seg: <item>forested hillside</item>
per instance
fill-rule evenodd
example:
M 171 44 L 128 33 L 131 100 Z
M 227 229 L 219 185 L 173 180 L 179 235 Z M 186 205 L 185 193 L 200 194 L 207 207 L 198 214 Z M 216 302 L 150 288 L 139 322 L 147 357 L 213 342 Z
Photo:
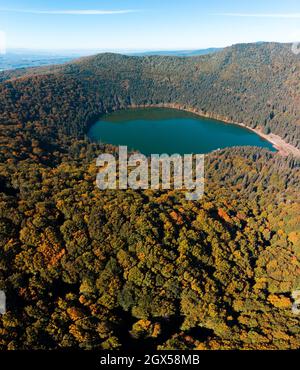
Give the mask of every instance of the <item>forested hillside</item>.
M 187 58 L 155 56 L 151 57 L 131 57 L 112 54 L 102 54 L 87 58 L 62 66 L 3 73 L 0 78 L 4 81 L 0 88 L 1 123 L 6 125 L 22 123 L 23 129 L 37 125 L 39 130 L 52 126 L 69 133 L 82 133 L 94 117 L 104 112 L 132 105 L 175 103 L 217 117 L 236 122 L 242 122 L 253 128 L 260 127 L 267 133 L 272 132 L 280 136 L 291 144 L 300 148 L 300 128 L 299 123 L 300 111 L 300 57 L 293 54 L 289 44 L 263 44 L 236 45 L 211 55 Z
M 100 113 L 137 104 L 178 103 L 271 129 L 299 147 L 299 59 L 291 54 L 287 45 L 268 44 L 236 46 L 212 55 L 192 58 L 153 57 L 137 58 L 107 54 L 89 58 L 58 68 L 26 71 L 26 75 L 4 81 L 0 85 L 0 290 L 6 291 L 8 311 L 0 317 L 0 349 L 57 349 L 66 348 L 101 349 L 300 349 L 300 316 L 292 312 L 292 292 L 300 288 L 300 202 L 299 197 L 300 161 L 292 157 L 285 157 L 257 148 L 235 148 L 212 153 L 206 157 L 206 189 L 204 199 L 196 202 L 187 202 L 183 191 L 101 191 L 96 188 L 96 158 L 102 152 L 117 152 L 115 147 L 88 142 L 84 137 L 87 127 Z
M 300 243 L 299 162 L 285 158 L 279 159 L 266 152 L 241 148 L 210 155 L 207 159 L 207 173 L 206 196 L 199 202 L 187 202 L 183 193 L 174 192 L 99 191 L 95 186 L 96 171 L 94 158 L 103 148 L 81 142 L 72 145 L 68 154 L 62 156 L 59 165 L 49 166 L 31 160 L 19 161 L 8 160 L 1 164 L 0 223 L 1 242 L 0 288 L 6 291 L 8 300 L 8 312 L 0 318 L 0 345 L 1 349 L 64 348 L 135 348 L 196 349 L 245 348 L 253 349 L 272 348 L 300 348 L 300 317 L 292 313 L 292 292 L 300 286 Z

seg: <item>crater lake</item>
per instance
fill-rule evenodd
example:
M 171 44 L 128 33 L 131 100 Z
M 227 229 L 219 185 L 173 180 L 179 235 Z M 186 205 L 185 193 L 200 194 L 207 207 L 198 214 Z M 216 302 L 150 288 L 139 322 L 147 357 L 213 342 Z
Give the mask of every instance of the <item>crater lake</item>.
M 229 147 L 242 146 L 253 146 L 262 147 L 274 152 L 276 150 L 271 143 L 264 139 L 254 132 L 240 126 L 202 117 L 188 112 L 173 109 L 157 108 L 144 108 L 136 109 L 122 110 L 104 115 L 95 123 L 91 126 L 88 132 L 88 137 L 93 141 L 108 144 L 127 146 L 131 150 L 136 150 L 146 155 L 155 154 L 175 154 L 208 153 L 212 151 Z

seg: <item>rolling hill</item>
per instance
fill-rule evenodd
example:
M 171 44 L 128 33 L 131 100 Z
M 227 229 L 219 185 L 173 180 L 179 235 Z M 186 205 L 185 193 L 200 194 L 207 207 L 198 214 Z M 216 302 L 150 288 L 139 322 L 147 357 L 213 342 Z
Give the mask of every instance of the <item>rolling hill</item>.
M 6 125 L 13 123 L 13 118 L 19 117 L 25 128 L 27 120 L 33 123 L 43 121 L 46 126 L 50 123 L 58 130 L 66 129 L 81 133 L 95 116 L 111 110 L 139 105 L 174 104 L 210 116 L 234 122 L 241 122 L 252 128 L 261 128 L 264 132 L 277 134 L 292 145 L 300 147 L 299 109 L 300 85 L 300 58 L 292 53 L 290 44 L 255 44 L 237 45 L 209 55 L 186 58 L 160 56 L 132 57 L 113 54 L 102 54 L 81 59 L 65 65 L 5 72 L 0 75 L 1 87 L 0 102 Z M 65 117 L 62 123 L 60 117 Z

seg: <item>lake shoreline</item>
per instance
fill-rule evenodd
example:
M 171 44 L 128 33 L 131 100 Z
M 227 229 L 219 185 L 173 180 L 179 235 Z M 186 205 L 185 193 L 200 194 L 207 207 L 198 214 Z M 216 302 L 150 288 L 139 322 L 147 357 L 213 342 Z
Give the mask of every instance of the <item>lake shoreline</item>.
M 276 149 L 278 154 L 285 157 L 289 155 L 300 158 L 300 149 L 299 149 L 288 143 L 278 135 L 272 133 L 270 134 L 265 134 L 261 128 L 252 128 L 248 126 L 243 123 L 235 122 L 223 116 L 216 114 L 204 112 L 197 109 L 184 106 L 179 104 L 165 103 L 161 103 L 159 104 L 148 104 L 138 105 L 132 104 L 127 108 L 132 109 L 145 108 L 163 108 L 174 109 L 191 113 L 204 118 L 214 119 L 220 121 L 230 124 L 234 124 L 247 129 L 255 133 L 272 144 L 275 149 Z

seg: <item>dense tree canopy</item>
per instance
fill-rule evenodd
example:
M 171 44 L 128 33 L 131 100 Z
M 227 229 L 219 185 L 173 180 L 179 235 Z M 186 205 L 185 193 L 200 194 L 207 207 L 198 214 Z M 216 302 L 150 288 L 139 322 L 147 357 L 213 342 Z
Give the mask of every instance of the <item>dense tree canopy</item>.
M 292 53 L 290 44 L 263 43 L 257 44 L 237 45 L 210 55 L 188 58 L 155 56 L 149 57 L 131 57 L 113 54 L 102 54 L 65 65 L 1 73 L 0 78 L 3 82 L 0 86 L 0 124 L 17 128 L 21 124 L 23 128 L 41 131 L 47 136 L 58 131 L 70 134 L 82 134 L 90 123 L 100 114 L 110 110 L 128 107 L 133 105 L 162 104 L 176 104 L 216 118 L 243 123 L 253 128 L 262 128 L 266 133 L 273 132 L 300 149 L 299 102 L 300 57 Z
M 77 142 L 70 147 L 70 153 L 63 155 L 59 164 L 50 166 L 28 159 L 19 162 L 9 160 L 1 165 L 0 226 L 1 244 L 0 288 L 7 292 L 9 310 L 0 320 L 1 348 L 126 348 L 131 345 L 147 345 L 151 348 L 297 348 L 300 344 L 300 318 L 292 313 L 292 292 L 300 286 L 299 173 L 300 163 L 291 158 L 281 159 L 263 150 L 238 149 L 210 155 L 207 159 L 207 181 L 205 198 L 198 202 L 187 202 L 183 193 L 176 191 L 100 191 L 95 186 L 96 166 L 87 159 L 104 149 L 92 144 Z
M 97 155 L 104 152 L 115 152 L 115 147 L 87 142 L 83 137 L 87 126 L 98 114 L 130 105 L 175 102 L 193 106 L 254 125 L 267 126 L 299 147 L 299 127 L 296 121 L 299 116 L 299 87 L 290 76 L 299 76 L 299 59 L 284 59 L 288 47 L 272 44 L 263 46 L 237 46 L 213 55 L 188 59 L 156 57 L 134 58 L 112 55 L 102 55 L 57 68 L 34 70 L 14 78 L 12 72 L 0 86 L 1 161 L 0 166 L 0 289 L 6 291 L 8 311 L 0 317 L 0 349 L 56 349 L 60 348 L 107 349 L 121 348 L 174 349 L 288 349 L 300 347 L 300 317 L 292 312 L 292 292 L 300 288 L 300 203 L 299 199 L 300 161 L 291 157 L 284 158 L 259 148 L 235 148 L 212 153 L 206 157 L 206 187 L 204 199 L 196 202 L 187 202 L 183 191 L 101 191 L 95 187 Z

